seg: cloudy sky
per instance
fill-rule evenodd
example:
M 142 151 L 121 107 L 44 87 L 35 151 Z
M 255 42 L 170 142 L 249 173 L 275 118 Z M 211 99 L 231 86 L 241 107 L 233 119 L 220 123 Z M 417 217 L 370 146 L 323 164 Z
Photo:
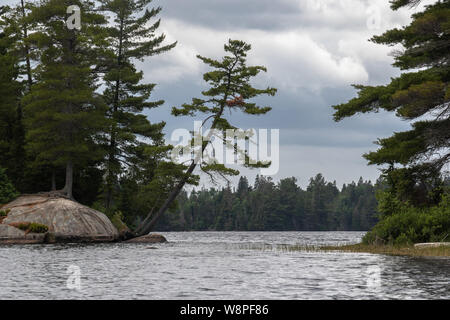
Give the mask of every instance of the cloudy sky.
M 391 136 L 392 132 L 408 129 L 409 124 L 387 113 L 358 116 L 336 123 L 332 120 L 332 105 L 345 102 L 356 94 L 350 85 L 354 83 L 375 85 L 387 83 L 391 77 L 399 74 L 398 70 L 391 66 L 393 60 L 390 52 L 394 49 L 370 43 L 367 39 L 388 29 L 408 24 L 411 14 L 421 8 L 390 11 L 388 0 L 188 0 L 154 0 L 153 4 L 163 7 L 161 29 L 167 36 L 167 42 L 178 41 L 178 45 L 173 51 L 140 64 L 145 73 L 146 80 L 158 83 L 154 98 L 163 98 L 166 102 L 163 108 L 149 112 L 150 120 L 166 120 L 168 136 L 176 128 L 193 129 L 193 118 L 175 119 L 170 116 L 170 108 L 189 101 L 203 89 L 202 74 L 207 70 L 195 56 L 199 54 L 218 58 L 223 55 L 223 45 L 229 38 L 247 41 L 253 46 L 248 63 L 265 65 L 269 71 L 255 80 L 255 84 L 275 86 L 279 90 L 277 96 L 259 100 L 262 104 L 272 106 L 273 110 L 267 116 L 249 117 L 235 114 L 235 123 L 242 128 L 280 128 L 280 171 L 273 179 L 295 176 L 303 187 L 307 185 L 309 177 L 321 172 L 330 181 L 337 180 L 338 186 L 361 177 L 374 181 L 380 175 L 376 167 L 367 166 L 362 154 L 375 148 L 373 142 L 379 137 Z M 252 180 L 258 171 L 250 172 L 243 170 Z
M 233 123 L 243 129 L 252 128 L 280 129 L 280 169 L 273 179 L 295 176 L 303 187 L 307 185 L 310 177 L 320 172 L 330 181 L 337 180 L 338 186 L 361 177 L 374 181 L 379 175 L 377 167 L 367 166 L 362 154 L 377 147 L 372 143 L 378 138 L 390 136 L 393 132 L 407 129 L 410 125 L 396 118 L 392 114 L 382 113 L 358 116 L 336 123 L 332 119 L 332 105 L 342 103 L 355 96 L 355 91 L 350 85 L 354 83 L 375 85 L 387 83 L 391 77 L 399 75 L 399 71 L 391 66 L 393 59 L 389 54 L 394 49 L 370 43 L 367 39 L 388 29 L 408 24 L 412 13 L 422 8 L 404 9 L 394 12 L 389 9 L 389 0 L 154 0 L 150 6 L 161 6 L 163 10 L 160 15 L 162 22 L 160 30 L 167 35 L 167 43 L 178 41 L 177 47 L 170 52 L 138 63 L 139 68 L 143 69 L 146 82 L 158 83 L 153 98 L 166 100 L 164 107 L 148 112 L 149 119 L 154 122 L 163 120 L 167 122 L 166 131 L 168 138 L 176 128 L 193 129 L 194 118 L 175 118 L 170 115 L 170 108 L 190 101 L 192 97 L 201 97 L 200 92 L 205 88 L 201 75 L 208 70 L 196 57 L 197 53 L 209 57 L 220 58 L 223 54 L 223 45 L 229 38 L 243 40 L 253 45 L 248 64 L 265 65 L 268 69 L 268 73 L 260 76 L 253 83 L 263 87 L 270 86 L 278 88 L 278 94 L 274 97 L 258 99 L 261 104 L 273 106 L 273 110 L 266 116 L 254 117 L 235 114 Z M 241 170 L 252 179 L 258 171 Z M 14 0 L 2 0 L 10 3 Z

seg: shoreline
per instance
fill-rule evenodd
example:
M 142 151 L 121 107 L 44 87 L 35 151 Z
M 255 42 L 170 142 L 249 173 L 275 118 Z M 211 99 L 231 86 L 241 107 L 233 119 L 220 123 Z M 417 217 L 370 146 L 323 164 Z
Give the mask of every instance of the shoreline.
M 319 248 L 320 251 L 336 251 L 358 253 L 365 253 L 380 254 L 396 256 L 425 257 L 450 257 L 450 246 L 431 247 L 423 248 L 418 248 L 413 245 L 396 246 L 392 245 L 368 245 L 361 243 L 356 244 L 337 246 L 324 246 Z

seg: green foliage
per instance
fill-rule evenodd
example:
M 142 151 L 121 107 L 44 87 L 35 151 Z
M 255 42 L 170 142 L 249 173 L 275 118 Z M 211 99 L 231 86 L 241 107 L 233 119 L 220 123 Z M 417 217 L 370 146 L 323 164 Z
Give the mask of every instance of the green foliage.
M 262 71 L 266 72 L 266 68 L 262 66 L 247 66 L 247 54 L 252 46 L 242 41 L 230 39 L 224 48 L 226 54 L 220 61 L 198 55 L 197 57 L 213 69 L 204 74 L 203 78 L 209 88 L 201 92 L 205 99 L 193 98 L 190 104 L 186 103 L 179 107 L 172 108 L 172 115 L 177 116 L 195 116 L 200 114 L 205 116 L 202 128 L 210 121 L 210 135 L 203 138 L 201 146 L 195 146 L 199 149 L 190 164 L 161 205 L 155 205 L 137 229 L 137 233 L 142 235 L 151 231 L 166 211 L 170 208 L 185 185 L 190 180 L 197 165 L 214 180 L 214 174 L 224 177 L 228 175 L 237 175 L 238 171 L 226 167 L 217 163 L 216 159 L 207 159 L 203 156 L 214 135 L 214 130 L 223 130 L 235 128 L 226 117 L 226 112 L 240 111 L 252 115 L 262 115 L 270 111 L 272 107 L 261 107 L 250 100 L 261 95 L 275 95 L 277 90 L 273 88 L 259 89 L 253 87 L 249 82 Z M 244 160 L 244 166 L 253 168 L 258 167 L 267 167 L 270 163 L 259 161 L 254 165 L 246 152 L 233 145 L 231 146 L 237 155 Z M 199 131 L 193 134 L 198 135 Z M 156 212 L 152 211 L 156 208 Z
M 29 222 L 20 222 L 16 223 L 11 223 L 10 225 L 15 227 L 26 232 L 27 233 L 45 233 L 48 231 L 48 227 L 45 225 L 39 223 Z
M 251 102 L 250 99 L 263 95 L 275 96 L 277 89 L 269 87 L 262 89 L 254 88 L 250 83 L 251 79 L 255 77 L 262 72 L 268 72 L 264 66 L 248 66 L 246 62 L 247 54 L 251 49 L 251 45 L 242 41 L 230 39 L 227 44 L 224 45 L 224 49 L 227 55 L 220 60 L 216 60 L 198 55 L 198 59 L 213 69 L 203 75 L 203 79 L 210 87 L 201 94 L 206 98 L 193 98 L 191 104 L 187 103 L 178 108 L 174 107 L 171 112 L 175 116 L 194 116 L 200 114 L 206 115 L 205 121 L 212 118 L 211 129 L 217 129 L 224 132 L 228 129 L 233 129 L 235 128 L 226 117 L 225 110 L 234 111 L 240 111 L 246 114 L 257 115 L 264 115 L 273 108 L 266 106 L 259 106 L 255 103 Z M 227 175 L 238 175 L 239 171 L 228 168 L 212 160 L 213 163 L 205 161 L 200 162 L 200 168 L 212 177 L 212 174 Z M 235 146 L 226 146 L 233 148 L 238 155 L 244 159 L 244 166 L 251 168 L 266 167 L 271 164 L 264 163 L 259 161 L 255 164 L 250 163 L 255 159 L 250 159 L 244 150 L 240 150 Z M 210 141 L 204 138 L 202 149 L 203 152 Z
M 103 200 L 106 212 L 110 214 L 123 207 L 127 213 L 124 219 L 137 224 L 146 211 L 158 206 L 173 185 L 181 179 L 185 166 L 170 163 L 168 154 L 172 147 L 166 146 L 163 134 L 164 122 L 151 122 L 144 113 L 148 109 L 160 106 L 164 101 L 150 101 L 155 84 L 143 82 L 144 73 L 136 69 L 135 62 L 165 52 L 174 47 L 175 43 L 164 45 L 165 35 L 157 33 L 160 23 L 157 17 L 162 8 L 148 8 L 151 0 L 104 0 L 100 1 L 70 0 L 48 0 L 32 3 L 24 0 L 15 7 L 1 6 L 0 25 L 0 141 L 0 165 L 6 169 L 12 182 L 23 193 L 46 191 L 51 187 L 66 185 L 63 191 L 70 192 L 81 203 L 91 205 L 98 200 Z M 67 17 L 66 9 L 70 5 L 78 5 L 81 9 L 82 30 L 69 30 L 65 24 Z M 196 183 L 194 174 L 187 183 Z M 106 15 L 112 18 L 107 25 Z M 127 190 L 133 190 L 134 194 L 127 194 Z
M 124 222 L 131 227 L 136 227 L 148 213 L 157 211 L 170 193 L 184 176 L 185 166 L 171 162 L 166 155 L 172 150 L 172 146 L 156 145 L 145 147 L 139 157 L 140 161 L 129 167 L 127 171 L 119 178 L 119 187 L 117 190 L 118 195 L 115 199 L 114 205 L 108 210 L 104 208 L 107 213 L 111 212 L 122 211 Z M 197 185 L 199 178 L 197 175 L 191 175 L 186 183 L 188 184 Z M 172 208 L 177 203 L 172 203 Z
M 320 174 L 310 180 L 309 185 L 305 191 L 299 187 L 295 178 L 282 179 L 276 184 L 269 178 L 257 176 L 254 186 L 250 186 L 246 177 L 241 177 L 236 190 L 227 187 L 222 189 L 201 189 L 190 194 L 182 193 L 177 200 L 179 204 L 165 215 L 158 225 L 158 230 L 177 231 L 206 230 L 250 231 L 257 230 L 267 231 L 316 230 L 367 230 L 374 226 L 377 221 L 375 187 L 369 182 L 361 181 L 345 185 L 340 192 L 334 183 L 328 182 Z
M 22 121 L 22 108 L 20 100 L 25 88 L 21 80 L 22 72 L 21 64 L 22 60 L 21 52 L 18 48 L 18 44 L 23 38 L 21 34 L 18 12 L 17 8 L 3 7 L 0 16 L 0 118 L 0 166 L 4 167 L 8 172 L 13 183 L 17 186 L 22 185 L 24 164 L 24 131 Z
M 378 201 L 378 211 L 383 214 L 386 215 L 392 215 L 397 212 L 400 212 L 403 207 L 404 207 L 405 203 L 404 203 L 397 198 L 396 195 L 391 192 L 385 191 L 381 191 L 377 192 L 376 197 Z
M 124 217 L 122 213 L 123 212 L 117 211 L 110 219 L 112 223 L 116 228 L 119 232 L 119 233 L 129 231 L 129 229 L 127 225 L 123 222 Z
M 48 231 L 48 227 L 45 225 L 37 223 L 30 223 L 29 227 L 28 228 L 28 232 L 33 233 L 46 233 Z
M 165 34 L 155 35 L 161 20 L 152 21 L 162 11 L 160 7 L 149 10 L 148 6 L 152 0 L 135 1 L 131 0 L 102 0 L 102 9 L 107 14 L 112 14 L 113 22 L 107 29 L 108 53 L 108 61 L 103 69 L 105 85 L 103 97 L 108 106 L 107 115 L 110 124 L 107 128 L 106 134 L 108 138 L 107 147 L 108 153 L 105 161 L 106 173 L 106 183 L 104 189 L 104 202 L 107 210 L 114 210 L 113 206 L 119 199 L 118 189 L 119 177 L 132 167 L 142 166 L 144 150 L 151 146 L 164 146 L 162 129 L 166 126 L 164 122 L 151 123 L 142 112 L 161 106 L 165 101 L 150 101 L 150 97 L 155 85 L 151 83 L 147 84 L 142 83 L 144 75 L 142 71 L 138 71 L 135 66 L 136 60 L 140 60 L 166 52 L 173 48 L 176 44 L 163 45 Z M 167 154 L 159 153 L 161 161 Z
M 392 0 L 390 1 L 391 5 L 391 8 L 394 10 L 398 10 L 399 8 L 407 6 L 408 7 L 413 7 L 418 5 L 421 1 L 422 0 Z
M 424 11 L 413 14 L 411 25 L 386 31 L 383 35 L 372 37 L 373 42 L 390 46 L 401 45 L 403 49 L 394 51 L 395 66 L 408 71 L 393 79 L 388 85 L 374 86 L 354 85 L 358 92 L 358 96 L 346 103 L 333 106 L 335 110 L 334 119 L 338 121 L 359 113 L 377 112 L 383 110 L 396 113 L 398 117 L 411 122 L 411 131 L 397 132 L 391 137 L 378 140 L 379 149 L 364 155 L 369 164 L 383 166 L 383 173 L 391 188 L 391 192 L 402 201 L 409 200 L 413 204 L 419 206 L 437 204 L 436 190 L 440 189 L 439 180 L 445 172 L 445 166 L 450 159 L 449 147 L 450 139 L 449 133 L 450 123 L 450 98 L 449 89 L 450 69 L 448 55 L 450 48 L 450 1 L 446 0 L 426 6 Z M 392 0 L 391 5 L 394 10 L 406 6 L 410 7 L 418 4 L 420 0 Z
M 55 168 L 67 166 L 66 190 L 72 197 L 73 168 L 87 165 L 91 161 L 101 159 L 103 154 L 101 130 L 107 123 L 105 116 L 106 107 L 101 98 L 96 94 L 98 75 L 95 71 L 102 62 L 101 55 L 102 49 L 106 45 L 105 34 L 102 27 L 107 22 L 103 16 L 93 11 L 93 3 L 85 1 L 48 0 L 39 4 L 29 15 L 28 19 L 38 26 L 38 31 L 30 34 L 27 41 L 38 49 L 36 55 L 39 63 L 34 71 L 37 80 L 23 99 L 25 115 L 27 150 L 34 160 L 33 165 L 35 169 L 45 165 Z M 80 31 L 68 29 L 65 24 L 67 16 L 66 10 L 68 5 L 78 5 L 81 9 L 82 27 Z
M 446 194 L 442 198 L 441 202 L 436 206 L 429 208 L 416 208 L 406 204 L 399 209 L 397 206 L 395 209 L 395 214 L 383 217 L 377 225 L 364 237 L 363 242 L 366 244 L 392 244 L 396 245 L 417 243 L 422 242 L 438 242 L 442 241 L 450 236 L 450 194 Z
M 15 227 L 21 230 L 26 231 L 27 231 L 30 225 L 30 223 L 28 222 L 21 222 L 19 223 L 14 223 L 10 224 L 10 225 Z
M 5 204 L 11 201 L 18 196 L 18 193 L 8 178 L 4 169 L 0 167 L 0 204 Z
M 0 210 L 0 217 L 7 217 L 7 216 L 11 210 L 9 209 L 5 209 L 7 210 Z

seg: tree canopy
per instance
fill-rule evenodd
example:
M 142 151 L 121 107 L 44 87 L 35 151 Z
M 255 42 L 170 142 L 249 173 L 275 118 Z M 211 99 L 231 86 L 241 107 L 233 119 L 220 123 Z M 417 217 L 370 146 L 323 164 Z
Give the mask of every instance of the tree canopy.
M 327 231 L 342 230 L 365 231 L 373 227 L 378 220 L 377 202 L 374 193 L 382 187 L 381 180 L 374 185 L 369 181 L 365 181 L 361 178 L 358 182 L 353 182 L 338 189 L 335 183 L 327 181 L 320 173 L 310 180 L 306 189 L 299 188 L 295 177 L 282 179 L 276 183 L 269 177 L 257 176 L 253 185 L 249 184 L 248 179 L 244 176 L 240 177 L 237 187 L 214 188 L 195 190 L 189 193 L 185 192 L 180 194 L 177 206 L 169 211 L 158 223 L 156 230 L 165 231 L 202 231 L 206 230 L 225 231 Z
M 353 85 L 358 91 L 358 96 L 346 103 L 334 106 L 334 120 L 339 121 L 359 113 L 377 112 L 381 110 L 395 112 L 396 116 L 411 123 L 411 129 L 403 132 L 395 132 L 391 137 L 378 139 L 379 149 L 364 155 L 370 164 L 383 166 L 383 171 L 391 185 L 393 193 L 401 199 L 411 201 L 418 205 L 438 203 L 440 197 L 435 194 L 441 192 L 442 177 L 448 175 L 448 164 L 450 160 L 450 89 L 449 85 L 450 71 L 449 61 L 450 45 L 450 1 L 444 0 L 425 7 L 424 11 L 412 14 L 412 21 L 408 26 L 393 29 L 371 39 L 375 43 L 398 47 L 394 52 L 394 66 L 406 71 L 386 85 L 374 86 Z M 397 0 L 391 2 L 393 9 L 418 5 L 420 1 Z

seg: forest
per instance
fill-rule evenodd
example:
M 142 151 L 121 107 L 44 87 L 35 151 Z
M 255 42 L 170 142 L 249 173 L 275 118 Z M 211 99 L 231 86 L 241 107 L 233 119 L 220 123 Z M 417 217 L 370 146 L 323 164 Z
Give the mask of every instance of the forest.
M 32 1 L 20 0 L 13 6 L 0 6 L 0 95 L 0 166 L 5 190 L 15 189 L 2 196 L 4 204 L 19 194 L 50 191 L 102 211 L 115 221 L 120 216 L 141 235 L 147 234 L 168 209 L 176 205 L 175 200 L 185 186 L 198 184 L 199 177 L 193 170 L 198 169 L 208 174 L 237 175 L 238 171 L 215 162 L 193 159 L 190 164 L 181 164 L 171 160 L 173 146 L 166 143 L 164 129 L 166 123 L 153 121 L 145 113 L 164 104 L 164 100 L 152 100 L 152 92 L 157 84 L 144 82 L 144 73 L 136 68 L 136 63 L 167 52 L 176 46 L 177 42 L 168 43 L 163 33 L 159 33 L 161 7 L 150 7 L 151 0 L 126 0 L 76 1 L 60 0 Z M 230 39 L 224 46 L 225 56 L 218 60 L 198 55 L 196 57 L 211 69 L 202 77 L 211 88 L 201 92 L 203 98 L 192 98 L 191 102 L 172 108 L 172 117 L 205 115 L 204 126 L 222 132 L 234 128 L 225 112 L 240 112 L 253 116 L 266 114 L 272 107 L 255 104 L 252 99 L 262 95 L 275 96 L 277 89 L 272 87 L 258 88 L 252 86 L 251 79 L 267 69 L 263 66 L 248 66 L 246 58 L 252 46 L 243 41 Z M 245 159 L 244 166 L 256 168 L 270 165 L 258 160 L 252 161 L 243 151 L 239 151 Z M 201 155 L 211 141 L 206 139 L 201 146 Z
M 237 187 L 228 186 L 220 189 L 215 188 L 194 190 L 190 193 L 185 192 L 180 195 L 177 208 L 167 213 L 157 226 L 156 230 L 169 231 L 285 231 L 366 231 L 372 228 L 378 220 L 377 203 L 375 196 L 376 190 L 384 187 L 379 180 L 375 185 L 360 178 L 358 182 L 344 184 L 341 189 L 337 188 L 336 182 L 327 182 L 321 173 L 310 179 L 306 191 L 299 187 L 295 177 L 283 179 L 276 183 L 269 177 L 257 176 L 252 187 L 245 176 L 241 176 Z
M 437 1 L 411 16 L 410 24 L 372 37 L 369 41 L 386 46 L 401 46 L 393 54 L 393 65 L 403 72 L 385 85 L 353 85 L 357 96 L 345 103 L 333 105 L 335 121 L 363 114 L 389 112 L 412 125 L 410 129 L 376 141 L 378 149 L 363 155 L 370 165 L 376 165 L 382 172 L 378 184 L 360 181 L 339 188 L 318 174 L 305 190 L 299 189 L 293 177 L 274 182 L 269 178 L 259 177 L 251 187 L 243 176 L 235 191 L 231 185 L 225 188 L 185 192 L 199 183 L 198 169 L 212 176 L 239 176 L 240 172 L 219 163 L 196 159 L 182 164 L 171 161 L 173 146 L 165 142 L 165 121 L 156 121 L 147 115 L 149 110 L 163 106 L 165 101 L 152 99 L 156 84 L 148 82 L 137 66 L 138 61 L 150 60 L 175 48 L 178 42 L 168 42 L 164 33 L 159 32 L 161 7 L 151 7 L 151 0 L 47 0 L 37 1 L 17 0 L 13 6 L 0 5 L 0 202 L 6 203 L 20 194 L 52 191 L 103 212 L 114 221 L 122 221 L 135 231 L 134 236 L 147 234 L 158 225 L 160 229 L 193 230 L 367 230 L 380 221 L 366 238 L 368 242 L 390 243 L 394 242 L 441 241 L 450 233 L 449 191 L 450 129 L 449 49 L 450 45 L 450 1 Z M 272 110 L 271 106 L 257 105 L 260 96 L 273 97 L 278 91 L 266 83 L 254 88 L 254 78 L 269 71 L 263 66 L 246 64 L 248 55 L 253 53 L 251 43 L 231 39 L 223 45 L 224 54 L 220 59 L 196 55 L 208 70 L 203 76 L 206 89 L 187 103 L 172 108 L 172 117 L 202 117 L 205 128 L 223 131 L 233 128 L 234 113 L 263 117 Z M 267 168 L 270 164 L 254 159 L 234 145 L 246 168 Z M 416 6 L 422 1 L 415 0 L 391 0 L 392 10 Z M 69 23 L 73 13 L 67 12 L 68 6 L 77 7 L 81 24 L 73 29 Z M 201 155 L 212 141 L 208 136 L 200 145 Z

